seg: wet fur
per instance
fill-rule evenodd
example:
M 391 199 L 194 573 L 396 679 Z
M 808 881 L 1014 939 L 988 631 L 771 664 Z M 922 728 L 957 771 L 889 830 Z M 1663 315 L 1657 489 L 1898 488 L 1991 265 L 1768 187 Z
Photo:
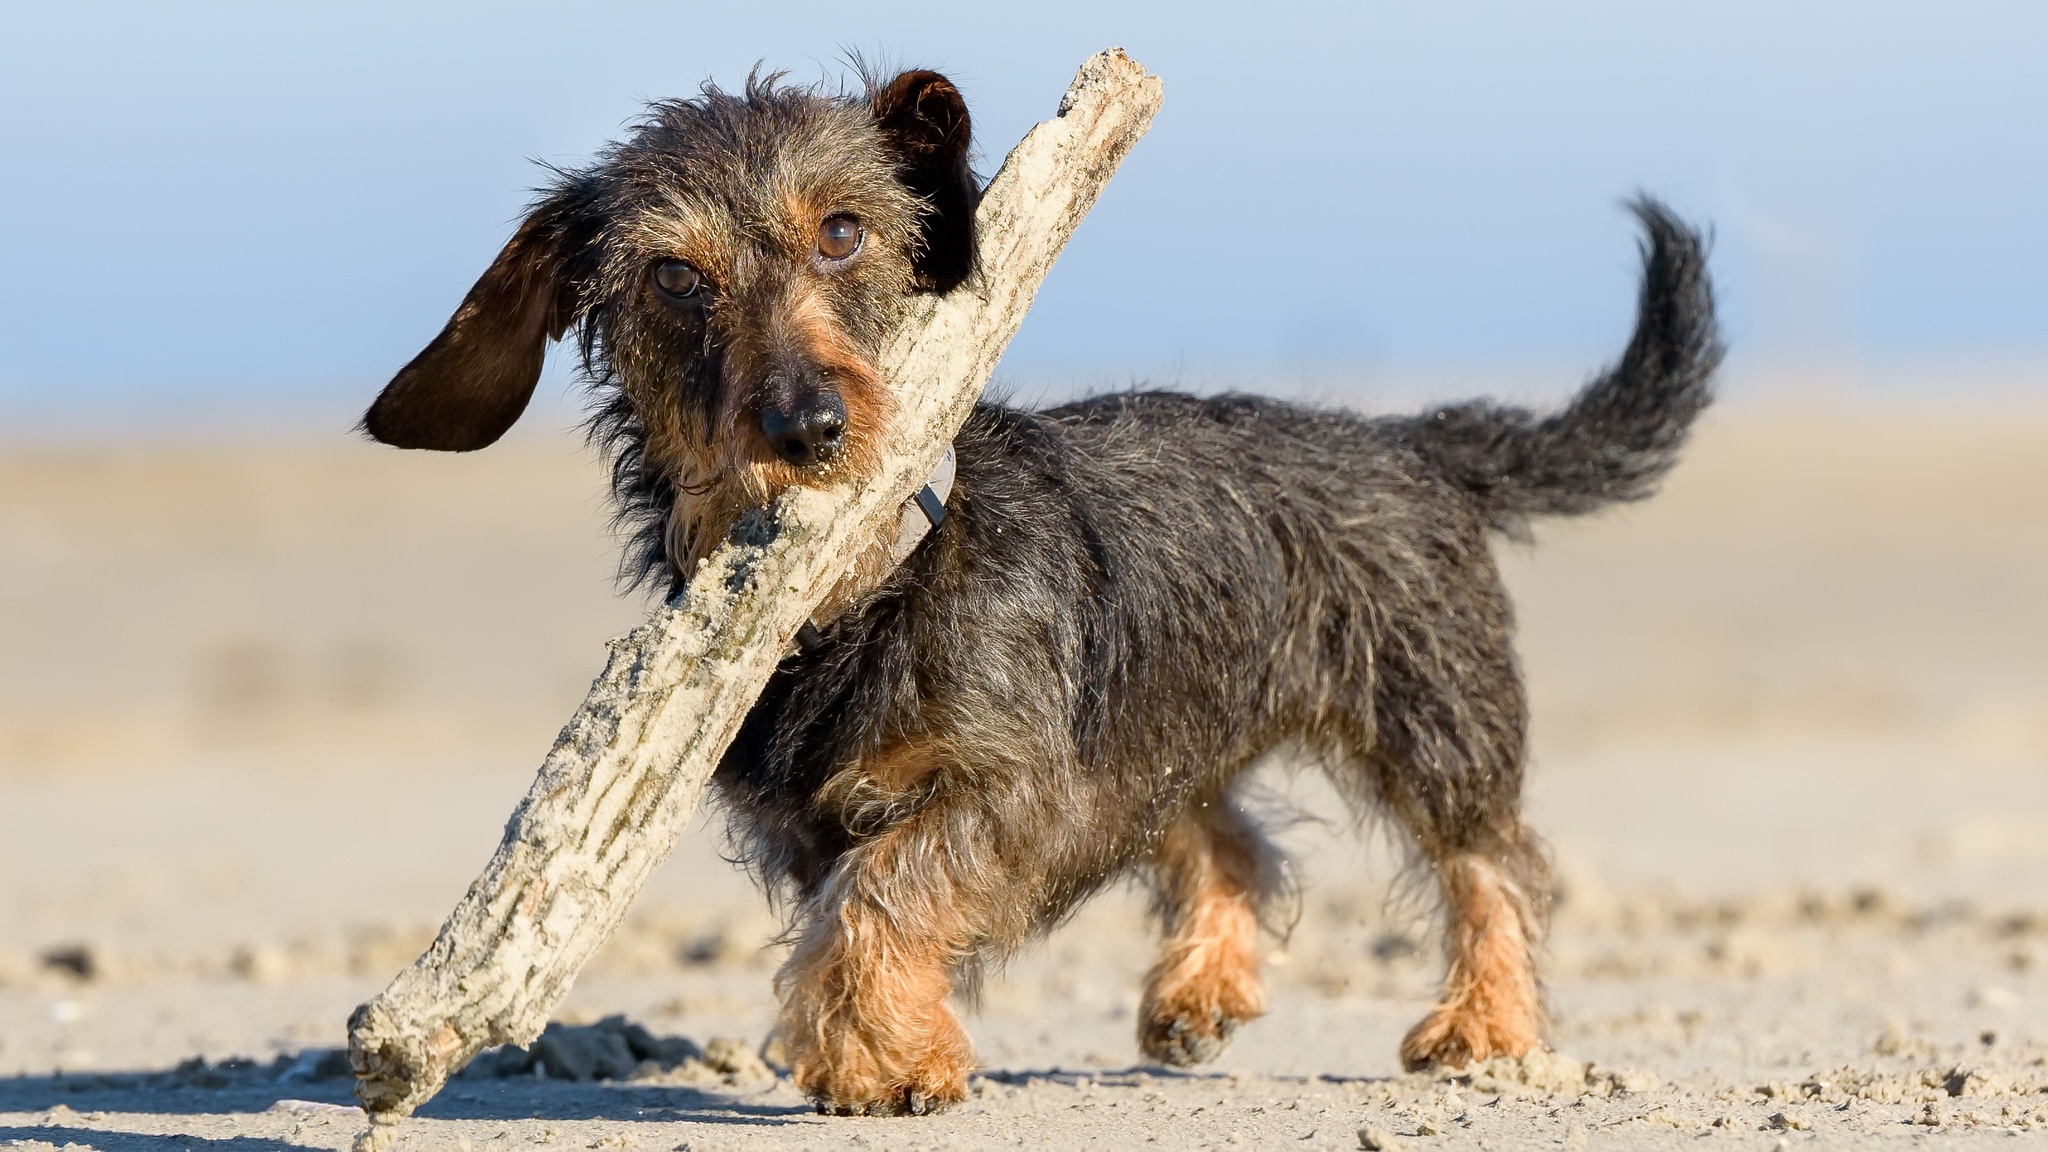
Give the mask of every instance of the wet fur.
M 1436 877 L 1448 915 L 1446 999 L 1403 1045 L 1411 1066 L 1517 1054 L 1541 1042 L 1533 951 L 1542 937 L 1550 887 L 1544 846 L 1520 818 L 1526 709 L 1491 539 L 1542 515 L 1570 515 L 1651 494 L 1705 403 L 1720 352 L 1700 239 L 1659 205 L 1634 206 L 1647 235 L 1636 333 L 1620 360 L 1553 415 L 1481 403 L 1375 418 L 1249 396 L 1132 391 L 1037 411 L 981 404 L 960 431 L 950 515 L 910 558 L 832 619 L 821 645 L 782 663 L 714 777 L 738 854 L 791 909 L 796 949 L 781 976 L 782 1034 L 800 1086 L 833 1112 L 921 1112 L 961 1099 L 973 1059 L 947 994 L 1122 876 L 1149 876 L 1166 938 L 1139 1021 L 1141 1047 L 1167 1064 L 1206 1060 L 1263 1007 L 1256 929 L 1277 887 L 1273 852 L 1237 799 L 1245 770 L 1276 747 L 1307 748 L 1361 813 L 1391 817 Z M 473 448 L 521 387 L 519 355 L 486 356 L 493 338 L 535 348 L 573 324 L 599 398 L 591 433 L 610 457 L 630 576 L 675 589 L 736 518 L 790 484 L 827 482 L 868 460 L 893 415 L 872 360 L 911 292 L 948 290 L 973 274 L 966 107 L 941 76 L 909 73 L 845 98 L 763 82 L 657 106 L 645 124 L 586 170 L 564 173 L 443 335 L 396 379 L 365 421 L 373 436 L 411 446 Z M 768 382 L 794 370 L 824 372 L 846 395 L 854 447 L 844 464 L 806 473 L 775 462 L 749 424 Z M 823 276 L 804 262 L 805 227 L 828 211 L 858 211 L 874 246 L 855 274 Z M 649 259 L 683 253 L 721 287 L 715 308 L 693 319 L 651 304 L 643 283 Z

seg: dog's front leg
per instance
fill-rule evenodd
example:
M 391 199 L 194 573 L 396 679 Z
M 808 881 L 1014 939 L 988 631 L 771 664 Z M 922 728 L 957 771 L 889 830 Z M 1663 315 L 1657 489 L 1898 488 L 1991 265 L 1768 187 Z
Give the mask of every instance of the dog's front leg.
M 783 1008 L 778 1026 L 797 1084 L 825 1113 L 895 1115 L 933 1112 L 964 1099 L 974 1062 L 971 1045 L 948 1003 L 955 967 L 974 944 L 944 845 L 935 842 L 937 822 L 929 812 L 912 817 L 846 853 L 823 891 L 811 900 L 811 920 L 776 981 Z

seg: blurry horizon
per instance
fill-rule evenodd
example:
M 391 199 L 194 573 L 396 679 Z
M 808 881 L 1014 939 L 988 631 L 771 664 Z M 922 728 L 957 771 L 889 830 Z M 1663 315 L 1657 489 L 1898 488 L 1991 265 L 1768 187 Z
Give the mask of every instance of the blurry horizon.
M 2047 150 L 2047 7 L 2028 3 L 1644 6 L 1610 0 L 1533 8 L 1491 0 L 1457 5 L 1042 5 L 1007 12 L 894 4 L 777 6 L 775 14 L 674 4 L 329 6 L 75 4 L 10 12 L 0 58 L 0 136 L 14 171 L 0 198 L 0 432 L 261 423 L 342 431 L 382 382 L 432 336 L 509 232 L 547 164 L 580 164 L 653 99 L 739 83 L 757 62 L 798 82 L 844 80 L 848 53 L 947 70 L 972 104 L 986 176 L 1092 51 L 1119 43 L 1166 81 L 1167 107 L 1054 271 L 997 378 L 1024 400 L 1134 382 L 1262 389 L 1376 406 L 1480 390 L 1557 397 L 1621 350 L 1632 311 L 1636 236 L 1622 202 L 1641 189 L 1712 229 L 1737 397 L 1754 397 L 1789 379 L 1857 400 L 2048 395 Z M 553 356 L 534 422 L 573 421 L 568 356 Z

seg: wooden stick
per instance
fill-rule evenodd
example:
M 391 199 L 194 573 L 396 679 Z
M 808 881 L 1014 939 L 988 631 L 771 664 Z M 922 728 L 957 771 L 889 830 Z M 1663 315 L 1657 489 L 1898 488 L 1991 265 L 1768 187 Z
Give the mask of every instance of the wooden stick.
M 897 397 L 900 411 L 878 470 L 864 481 L 824 490 L 792 489 L 770 513 L 746 519 L 698 571 L 683 594 L 611 647 L 608 664 L 556 741 L 491 860 L 420 959 L 350 1018 L 349 1054 L 359 1100 L 372 1121 L 357 1148 L 377 1149 L 468 1060 L 488 1046 L 530 1043 L 687 825 L 715 766 L 798 630 L 936 465 L 971 410 L 1049 268 L 1160 106 L 1161 82 L 1114 48 L 1084 63 L 1053 119 L 1033 127 L 989 184 L 978 212 L 981 275 L 948 296 L 927 298 L 885 347 L 879 363 Z

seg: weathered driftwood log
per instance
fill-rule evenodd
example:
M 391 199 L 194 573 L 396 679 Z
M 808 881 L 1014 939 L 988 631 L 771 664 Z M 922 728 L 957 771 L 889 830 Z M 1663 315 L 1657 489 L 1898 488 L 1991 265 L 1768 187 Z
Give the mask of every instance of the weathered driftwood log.
M 981 275 L 962 290 L 923 302 L 885 349 L 880 365 L 901 406 L 879 470 L 864 481 L 824 490 L 792 490 L 768 516 L 742 526 L 699 570 L 682 596 L 612 646 L 607 666 L 558 738 L 493 856 L 421 958 L 351 1017 L 349 1050 L 359 1100 L 373 1123 L 358 1147 L 376 1147 L 474 1055 L 490 1045 L 530 1043 L 691 819 L 710 774 L 797 631 L 934 468 L 976 401 L 1054 260 L 1160 106 L 1160 82 L 1117 49 L 1084 63 L 1054 118 L 1035 127 L 1007 158 L 978 208 Z

